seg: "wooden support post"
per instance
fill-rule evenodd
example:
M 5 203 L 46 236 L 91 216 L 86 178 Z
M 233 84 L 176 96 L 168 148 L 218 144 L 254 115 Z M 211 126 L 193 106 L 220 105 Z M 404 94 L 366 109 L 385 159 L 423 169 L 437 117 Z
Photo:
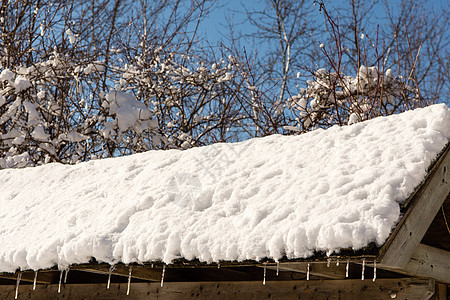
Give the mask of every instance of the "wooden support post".
M 446 300 L 449 298 L 446 296 L 450 296 L 450 295 L 447 295 L 447 286 L 448 285 L 444 284 L 437 283 L 435 287 L 435 293 L 433 298 L 430 299 L 437 300 Z

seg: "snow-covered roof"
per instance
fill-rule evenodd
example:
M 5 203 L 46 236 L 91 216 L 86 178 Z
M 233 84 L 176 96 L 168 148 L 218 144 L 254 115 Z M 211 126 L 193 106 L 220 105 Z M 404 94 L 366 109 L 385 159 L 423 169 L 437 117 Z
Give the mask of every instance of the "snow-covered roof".
M 278 259 L 285 255 L 289 258 L 309 257 L 315 251 L 337 251 L 343 248 L 359 249 L 373 242 L 382 245 L 400 218 L 399 204 L 407 198 L 426 176 L 427 168 L 450 139 L 450 111 L 446 105 L 440 104 L 392 116 L 379 118 L 345 127 L 334 127 L 296 136 L 275 135 L 232 144 L 219 144 L 187 150 L 150 151 L 125 157 L 90 161 L 76 165 L 50 164 L 33 168 L 0 170 L 0 271 L 13 271 L 17 269 L 39 269 L 87 262 L 92 258 L 112 264 L 161 260 L 168 262 L 180 257 L 205 261 L 260 259 L 266 257 Z

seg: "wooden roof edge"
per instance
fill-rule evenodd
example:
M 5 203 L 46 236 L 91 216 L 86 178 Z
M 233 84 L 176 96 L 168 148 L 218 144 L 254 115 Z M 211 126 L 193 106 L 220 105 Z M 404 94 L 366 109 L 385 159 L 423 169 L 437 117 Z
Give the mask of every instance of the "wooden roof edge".
M 426 179 L 417 191 L 413 195 L 409 201 L 407 209 L 404 215 L 378 253 L 378 261 L 380 261 L 380 266 L 386 267 L 391 269 L 404 270 L 407 266 L 425 234 L 442 205 L 449 195 L 450 191 L 450 143 L 447 144 L 437 160 L 431 168 Z
M 161 270 L 163 267 L 168 268 L 205 268 L 236 267 L 261 267 L 265 265 L 270 266 L 295 264 L 293 265 L 304 264 L 328 264 L 328 260 L 335 263 L 339 261 L 344 264 L 347 261 L 360 264 L 364 260 L 368 262 L 372 262 L 376 260 L 376 255 L 367 253 L 363 249 L 358 251 L 353 251 L 354 255 L 340 254 L 328 256 L 313 256 L 306 258 L 300 258 L 290 259 L 284 258 L 277 261 L 269 258 L 265 258 L 260 260 L 229 261 L 211 262 L 211 263 L 199 261 L 198 259 L 193 260 L 179 259 L 167 264 L 160 260 L 156 261 L 137 262 L 127 263 L 120 262 L 112 264 L 104 262 L 97 262 L 94 257 L 87 263 L 72 264 L 66 267 L 62 267 L 54 266 L 50 268 L 36 270 L 41 273 L 52 272 L 68 270 L 91 271 L 95 273 L 108 273 L 109 269 L 114 267 L 114 273 L 119 273 L 128 274 L 128 270 L 131 266 L 135 269 L 143 268 L 148 269 Z M 18 269 L 14 272 L 0 272 L 0 275 L 11 274 L 15 274 L 19 272 L 36 272 L 30 269 L 22 270 Z M 348 250 L 349 254 L 352 251 Z

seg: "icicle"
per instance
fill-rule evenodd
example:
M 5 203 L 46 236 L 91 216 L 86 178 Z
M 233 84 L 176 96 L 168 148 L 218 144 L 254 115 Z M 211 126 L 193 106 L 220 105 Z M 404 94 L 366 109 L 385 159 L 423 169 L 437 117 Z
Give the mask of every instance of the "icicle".
M 17 276 L 16 286 L 15 293 L 15 299 L 19 298 L 18 297 L 18 291 L 20 282 L 22 275 L 22 274 L 20 271 Z
M 311 279 L 310 278 L 310 263 L 308 263 L 307 266 L 307 280 Z
M 279 274 L 279 262 L 277 262 L 277 266 L 276 273 L 277 277 Z
M 348 278 L 349 274 L 349 261 L 347 258 L 346 269 L 346 273 L 345 277 Z
M 373 282 L 377 281 L 376 280 L 376 261 L 374 261 L 373 266 L 374 269 Z
M 58 293 L 60 293 L 61 289 L 62 278 L 63 276 L 64 270 L 61 270 L 60 272 L 60 276 L 58 288 Z
M 37 280 L 38 271 L 35 271 L 35 274 L 33 284 L 33 290 L 37 289 L 36 288 L 36 284 Z
M 364 280 L 365 266 L 365 259 L 363 259 L 362 262 L 362 273 L 361 280 Z
M 329 269 L 331 260 L 329 257 L 327 260 L 327 266 Z
M 69 268 L 65 269 L 64 284 L 66 283 L 69 270 Z
M 154 263 L 152 263 L 151 266 L 151 268 L 154 268 Z
M 217 268 L 220 269 L 220 264 L 219 262 Z
M 113 264 L 109 269 L 108 276 L 107 289 L 111 288 L 110 287 L 111 276 L 113 271 L 114 271 L 115 267 Z
M 127 296 L 129 295 L 130 291 L 131 280 L 132 270 L 132 266 L 130 266 L 129 271 L 128 281 L 127 290 Z
M 264 266 L 264 272 L 263 281 L 263 285 L 267 284 L 266 283 L 266 269 L 267 263 L 265 263 Z
M 165 265 L 163 265 L 163 267 L 161 279 L 161 287 L 163 287 L 164 281 L 165 269 Z
M 337 259 L 336 264 L 336 266 L 339 266 L 340 264 L 339 259 Z

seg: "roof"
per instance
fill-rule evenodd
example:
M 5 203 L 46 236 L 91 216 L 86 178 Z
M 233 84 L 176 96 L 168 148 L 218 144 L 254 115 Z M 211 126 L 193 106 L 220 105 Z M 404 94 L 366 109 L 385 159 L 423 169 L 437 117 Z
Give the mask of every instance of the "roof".
M 157 261 L 170 262 L 177 258 L 196 259 L 207 262 L 230 261 L 308 257 L 316 251 L 334 252 L 344 248 L 360 249 L 370 244 L 383 245 L 401 218 L 401 206 L 426 177 L 428 168 L 450 139 L 450 111 L 444 103 L 387 117 L 382 117 L 345 127 L 334 127 L 297 136 L 270 136 L 233 144 L 219 144 L 186 150 L 151 151 L 126 157 L 98 160 L 72 165 L 50 164 L 33 168 L 0 170 L 0 233 L 0 272 L 11 272 L 17 269 L 40 269 L 88 262 L 93 258 L 100 262 L 123 263 Z

